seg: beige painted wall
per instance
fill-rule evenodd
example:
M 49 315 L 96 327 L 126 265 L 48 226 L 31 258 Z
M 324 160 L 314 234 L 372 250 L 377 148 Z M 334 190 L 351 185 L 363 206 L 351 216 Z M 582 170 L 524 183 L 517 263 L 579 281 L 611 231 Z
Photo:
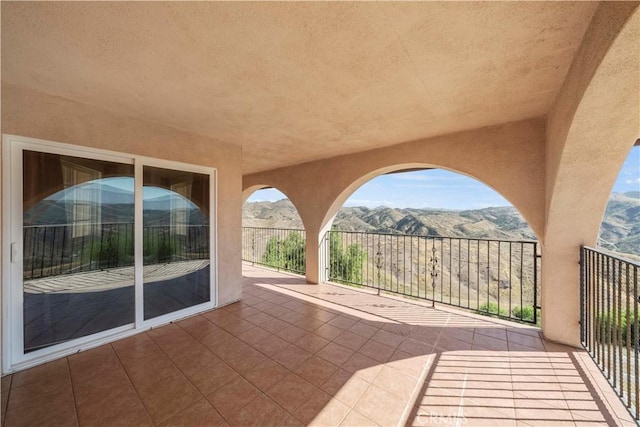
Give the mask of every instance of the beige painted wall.
M 2 133 L 12 134 L 133 154 L 212 167 L 217 169 L 218 274 L 219 304 L 226 304 L 240 299 L 241 295 L 241 185 L 241 173 L 242 153 L 239 147 L 152 123 L 131 118 L 75 102 L 16 86 L 2 84 Z

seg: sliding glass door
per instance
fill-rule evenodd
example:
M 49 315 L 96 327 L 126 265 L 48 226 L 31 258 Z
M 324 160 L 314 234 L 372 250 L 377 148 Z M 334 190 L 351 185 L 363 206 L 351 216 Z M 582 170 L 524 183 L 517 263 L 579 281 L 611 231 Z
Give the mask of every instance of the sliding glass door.
M 133 165 L 25 150 L 23 154 L 23 297 L 24 351 L 29 352 L 45 347 L 133 323 L 134 319 L 134 170 Z
M 210 262 L 210 236 L 209 201 L 210 188 L 209 175 L 145 166 L 143 170 L 143 231 L 144 287 L 144 316 L 145 320 L 196 305 L 209 302 L 211 297 L 210 288 L 211 275 Z
M 3 139 L 4 200 L 3 271 L 9 272 L 3 281 L 3 309 L 7 320 L 3 325 L 4 372 L 43 361 L 142 330 L 214 307 L 215 302 L 214 263 L 214 229 L 215 171 L 208 168 L 5 135 Z

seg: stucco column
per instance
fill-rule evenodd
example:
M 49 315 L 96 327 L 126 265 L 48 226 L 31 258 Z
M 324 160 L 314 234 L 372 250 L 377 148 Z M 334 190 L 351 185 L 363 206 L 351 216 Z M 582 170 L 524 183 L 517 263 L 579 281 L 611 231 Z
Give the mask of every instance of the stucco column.
M 541 298 L 543 334 L 549 340 L 563 343 L 577 347 L 581 346 L 580 337 L 580 268 L 579 264 L 580 252 L 580 242 L 562 242 L 554 241 L 542 246 L 542 293 Z
M 640 133 L 640 96 L 637 89 L 640 72 L 640 56 L 628 53 L 637 51 L 640 34 L 640 13 L 636 2 L 602 2 L 596 11 L 563 85 L 547 116 L 545 158 L 545 227 L 543 243 L 542 300 L 542 327 L 545 338 L 580 347 L 580 245 L 595 246 L 606 204 L 621 166 Z
M 319 269 L 320 263 L 320 250 L 321 238 L 317 231 L 310 230 L 306 230 L 306 265 L 305 272 L 307 283 L 316 284 L 320 282 L 320 273 Z
M 330 221 L 322 227 L 307 227 L 306 232 L 306 266 L 305 273 L 307 282 L 311 284 L 316 284 L 321 283 L 327 280 L 327 270 L 329 261 L 328 256 L 328 251 L 325 245 L 325 237 L 327 232 L 330 228 L 332 221 Z

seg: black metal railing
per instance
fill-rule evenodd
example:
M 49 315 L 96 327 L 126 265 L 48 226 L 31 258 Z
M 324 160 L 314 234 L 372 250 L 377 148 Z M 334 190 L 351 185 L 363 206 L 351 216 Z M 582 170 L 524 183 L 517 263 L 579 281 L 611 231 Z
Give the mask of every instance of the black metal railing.
M 335 282 L 371 288 L 386 292 L 447 304 L 505 318 L 537 324 L 539 318 L 538 298 L 540 283 L 538 245 L 536 241 L 511 241 L 353 232 L 332 231 L 328 232 L 323 241 L 328 280 Z
M 243 261 L 291 272 L 299 274 L 305 274 L 306 254 L 306 234 L 304 230 L 294 229 L 249 227 L 243 227 L 242 236 L 243 251 L 242 256 Z
M 59 275 L 121 267 L 134 266 L 134 225 L 130 223 L 100 223 L 98 224 L 68 224 L 33 226 L 25 226 L 23 230 L 23 278 L 27 280 Z M 145 265 L 186 260 L 209 259 L 209 225 L 174 225 L 172 226 L 143 226 L 143 261 Z
M 640 418 L 639 368 L 640 350 L 639 321 L 640 263 L 629 261 L 600 250 L 582 247 L 581 254 L 581 339 L 584 347 L 589 353 L 637 422 Z

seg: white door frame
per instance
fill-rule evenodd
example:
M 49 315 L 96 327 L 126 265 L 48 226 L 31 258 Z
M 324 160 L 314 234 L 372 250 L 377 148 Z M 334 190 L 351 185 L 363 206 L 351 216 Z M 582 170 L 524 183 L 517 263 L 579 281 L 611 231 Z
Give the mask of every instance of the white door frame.
M 218 299 L 217 287 L 217 170 L 213 168 L 141 156 L 6 134 L 2 137 L 2 306 L 2 374 L 24 369 L 138 333 L 216 307 Z M 133 323 L 30 352 L 24 354 L 23 309 L 23 213 L 22 150 L 30 150 L 134 165 L 135 199 L 134 229 L 135 289 L 135 319 Z M 143 166 L 148 166 L 209 175 L 210 259 L 210 301 L 153 318 L 145 321 L 143 310 L 143 243 L 142 204 Z

